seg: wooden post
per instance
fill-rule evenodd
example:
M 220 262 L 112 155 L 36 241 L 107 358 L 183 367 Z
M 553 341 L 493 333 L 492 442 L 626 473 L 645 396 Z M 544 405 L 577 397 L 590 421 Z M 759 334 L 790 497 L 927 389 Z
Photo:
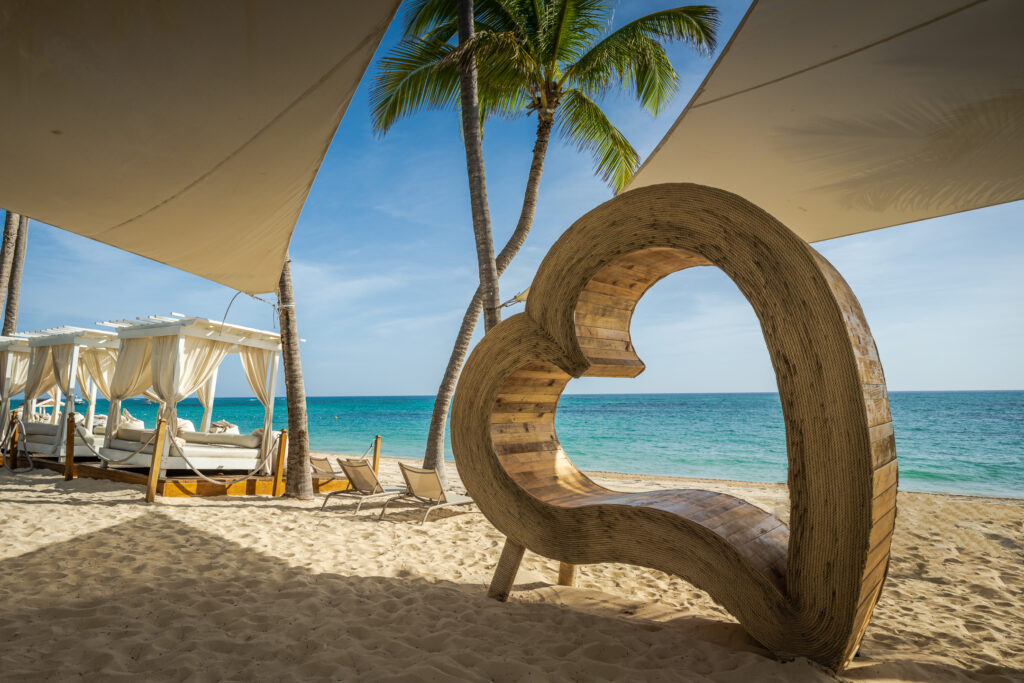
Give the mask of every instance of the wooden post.
M 381 437 L 379 434 L 375 436 L 373 451 L 372 467 L 375 474 L 379 476 L 379 470 L 381 454 Z
M 284 473 L 288 442 L 288 438 L 287 429 L 283 429 L 280 436 L 278 450 L 274 466 L 272 496 L 279 497 L 284 494 Z
M 166 426 L 166 422 L 163 418 L 159 418 L 156 425 L 154 444 L 147 484 L 145 499 L 147 503 L 154 503 L 158 484 L 165 437 Z
M 577 565 L 561 562 L 559 568 L 558 585 L 571 587 L 575 585 L 575 581 L 577 576 Z
M 75 413 L 73 412 L 68 415 L 66 422 L 65 459 L 64 479 L 67 481 L 74 479 L 75 473 L 74 453 L 75 449 L 75 439 L 76 435 L 75 426 Z
M 10 450 L 8 456 L 10 459 L 12 469 L 17 469 L 19 465 L 19 458 L 18 454 L 20 433 L 17 423 L 17 413 L 13 412 L 11 417 L 13 433 Z
M 515 581 L 516 576 L 526 548 L 507 537 L 487 594 L 487 596 L 502 602 L 507 601 Z

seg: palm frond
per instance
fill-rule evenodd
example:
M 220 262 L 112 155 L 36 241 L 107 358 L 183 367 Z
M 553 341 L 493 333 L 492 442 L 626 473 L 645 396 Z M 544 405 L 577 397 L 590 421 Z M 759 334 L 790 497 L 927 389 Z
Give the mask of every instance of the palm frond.
M 563 95 L 556 120 L 557 130 L 566 140 L 576 145 L 580 151 L 589 151 L 594 157 L 597 174 L 617 190 L 623 188 L 639 164 L 639 155 L 621 132 L 613 125 L 595 102 L 578 90 L 569 90 Z
M 545 64 L 571 63 L 580 56 L 593 35 L 606 26 L 611 18 L 611 6 L 608 0 L 554 0 L 548 3 L 538 37 L 538 49 L 542 56 Z
M 459 75 L 457 63 L 446 58 L 454 48 L 442 42 L 412 39 L 402 41 L 380 60 L 370 94 L 371 117 L 375 128 L 383 136 L 398 119 L 425 109 L 455 109 L 459 96 Z
M 542 82 L 544 76 L 543 65 L 537 62 L 533 54 L 527 49 L 513 32 L 480 31 L 469 40 L 454 47 L 445 57 L 446 62 L 457 63 L 467 55 L 473 54 L 476 59 L 480 83 L 497 90 L 509 90 L 528 87 L 530 83 Z
M 458 8 L 458 0 L 411 0 L 406 9 L 404 34 L 406 38 L 425 37 L 439 27 L 447 25 L 457 26 Z M 499 32 L 514 30 L 521 30 L 517 16 L 507 6 L 509 0 L 474 0 L 474 22 L 478 27 L 483 26 L 490 30 Z
M 456 22 L 458 15 L 458 0 L 407 0 L 404 20 L 405 26 L 403 35 L 407 38 L 421 38 L 438 26 Z
M 650 112 L 656 114 L 670 101 L 676 90 L 678 78 L 660 40 L 683 40 L 704 53 L 714 49 L 717 22 L 717 9 L 701 6 L 693 6 L 667 10 L 642 17 L 616 30 L 590 48 L 577 62 L 567 69 L 563 81 L 570 87 L 575 87 L 595 97 L 602 95 L 613 85 L 634 90 L 637 98 Z

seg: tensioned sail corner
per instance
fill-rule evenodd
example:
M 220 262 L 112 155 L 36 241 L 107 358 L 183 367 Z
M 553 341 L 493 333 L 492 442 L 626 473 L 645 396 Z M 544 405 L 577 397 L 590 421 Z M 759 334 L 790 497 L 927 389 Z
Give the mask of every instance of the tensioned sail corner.
M 820 0 L 757 0 L 683 114 L 629 183 L 627 189 L 668 182 L 691 182 L 727 189 L 760 206 L 810 242 L 916 221 L 1024 198 L 1024 46 L 1024 3 L 1017 0 L 934 0 L 927 2 Z
M 6 101 L 0 115 L 0 207 L 250 293 L 275 291 L 294 226 L 330 141 L 399 4 L 399 0 L 364 2 L 331 0 L 226 2 L 138 0 L 132 3 L 71 3 L 54 0 L 14 3 L 0 14 L 0 84 Z

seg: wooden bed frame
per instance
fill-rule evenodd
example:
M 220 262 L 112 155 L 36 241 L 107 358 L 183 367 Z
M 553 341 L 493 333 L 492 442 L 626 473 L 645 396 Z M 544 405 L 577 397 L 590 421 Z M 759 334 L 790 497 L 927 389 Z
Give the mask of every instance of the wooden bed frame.
M 761 209 L 728 192 L 691 184 L 667 184 L 630 191 L 596 208 L 574 224 L 549 251 L 533 281 L 525 313 L 507 319 L 488 333 L 469 357 L 455 393 L 451 423 L 453 450 L 461 479 L 485 515 L 507 538 L 489 594 L 506 599 L 525 549 L 562 562 L 563 581 L 571 581 L 573 565 L 602 562 L 630 563 L 676 574 L 702 589 L 729 610 L 754 638 L 780 657 L 805 656 L 838 671 L 855 655 L 887 573 L 896 509 L 897 460 L 885 382 L 877 351 L 859 303 L 841 276 L 814 249 Z M 769 513 L 730 495 L 697 490 L 619 493 L 597 485 L 577 469 L 560 446 L 554 426 L 557 403 L 570 378 L 582 376 L 634 377 L 645 369 L 631 343 L 629 327 L 634 306 L 649 287 L 670 273 L 703 264 L 717 266 L 735 282 L 758 315 L 777 378 L 786 429 L 791 512 L 789 527 Z

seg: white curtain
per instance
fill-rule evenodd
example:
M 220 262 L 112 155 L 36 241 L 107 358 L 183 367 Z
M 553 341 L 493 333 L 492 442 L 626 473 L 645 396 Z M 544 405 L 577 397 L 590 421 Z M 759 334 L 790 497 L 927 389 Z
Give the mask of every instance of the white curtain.
M 0 351 L 0 405 L 3 411 L 3 418 L 0 424 L 0 438 L 6 437 L 6 433 L 9 426 L 10 401 L 13 396 L 23 391 L 26 383 L 29 364 L 29 353 L 8 351 Z
M 55 345 L 50 347 L 54 377 L 56 384 L 65 396 L 69 396 L 71 392 L 72 365 L 74 345 L 70 344 L 64 345 Z
M 273 387 L 269 386 L 269 377 L 271 364 L 275 358 L 274 351 L 249 347 L 240 347 L 240 357 L 244 373 L 248 383 L 254 394 L 264 407 L 265 415 L 261 448 L 261 455 L 271 443 L 272 430 L 270 406 L 273 399 Z
M 46 347 L 36 347 L 31 349 L 29 363 L 24 390 L 25 398 L 23 409 L 23 419 L 30 422 L 35 399 L 54 385 L 54 376 L 50 349 Z
M 210 398 L 209 385 L 208 381 L 203 383 L 196 389 L 197 398 L 203 407 L 204 413 L 204 417 L 210 406 Z
M 85 387 L 89 379 L 91 379 L 100 395 L 109 400 L 111 396 L 111 385 L 117 364 L 117 350 L 108 348 L 88 348 L 80 350 L 77 375 L 80 386 Z
M 54 445 L 53 453 L 58 453 L 64 445 L 64 440 L 70 416 L 74 409 L 73 384 L 74 373 L 73 365 L 75 353 L 73 344 L 50 346 L 54 377 L 58 388 L 65 396 L 65 403 L 60 412 L 59 422 L 61 427 Z M 53 393 L 54 404 L 51 422 L 56 420 L 59 407 L 55 392 Z
M 121 400 L 143 393 L 152 386 L 151 362 L 152 348 L 152 340 L 148 338 L 133 338 L 120 340 L 116 366 L 109 387 L 110 406 L 105 434 L 105 440 L 108 445 L 117 431 L 120 415 Z
M 27 379 L 30 357 L 29 353 L 2 351 L 0 355 L 0 376 L 6 380 L 3 385 L 3 392 L 0 398 L 5 404 L 15 395 L 24 391 Z
M 152 368 L 153 388 L 163 405 L 161 415 L 167 422 L 169 432 L 172 436 L 177 434 L 177 403 L 198 390 L 219 366 L 230 349 L 232 345 L 224 342 L 193 337 L 161 336 L 153 338 L 152 357 Z

